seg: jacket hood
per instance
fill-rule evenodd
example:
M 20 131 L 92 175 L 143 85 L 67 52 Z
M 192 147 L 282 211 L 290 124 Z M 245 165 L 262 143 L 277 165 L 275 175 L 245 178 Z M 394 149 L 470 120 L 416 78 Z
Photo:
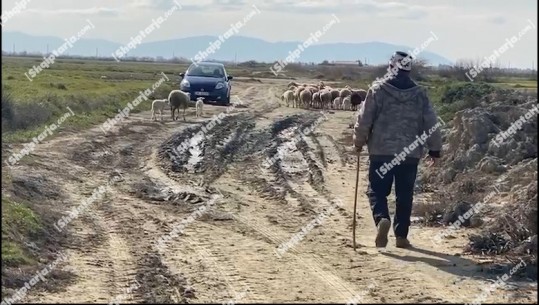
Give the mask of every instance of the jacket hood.
M 383 90 L 388 94 L 394 98 L 399 101 L 403 101 L 415 98 L 422 93 L 422 89 L 420 86 L 416 86 L 406 89 L 400 89 L 386 82 L 382 84 L 381 83 L 380 90 Z

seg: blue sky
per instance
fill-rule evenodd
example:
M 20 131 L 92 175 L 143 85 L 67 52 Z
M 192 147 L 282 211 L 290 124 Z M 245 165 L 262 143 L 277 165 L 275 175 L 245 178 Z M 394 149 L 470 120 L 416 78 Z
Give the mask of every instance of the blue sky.
M 431 36 L 430 31 L 434 32 L 439 39 L 428 46 L 428 50 L 453 60 L 481 58 L 488 55 L 505 43 L 505 39 L 517 34 L 531 22 L 537 26 L 537 0 L 508 1 L 504 0 L 460 0 L 444 1 L 422 0 L 389 1 L 359 0 L 308 1 L 274 0 L 177 0 L 183 7 L 177 11 L 144 41 L 153 41 L 201 35 L 220 35 L 230 28 L 230 24 L 240 21 L 253 10 L 253 3 L 260 11 L 240 31 L 238 35 L 255 37 L 270 41 L 303 41 L 313 32 L 320 29 L 332 19 L 334 13 L 340 21 L 321 37 L 320 42 L 360 42 L 379 41 L 414 47 L 419 46 Z M 133 36 L 174 5 L 173 0 L 50 0 L 46 1 L 28 0 L 27 8 L 5 21 L 2 31 L 21 31 L 29 34 L 68 37 L 72 35 L 86 24 L 85 19 L 89 19 L 96 26 L 86 38 L 101 38 L 126 44 Z M 537 66 L 537 27 L 524 35 L 513 47 L 498 58 L 502 66 L 525 67 Z M 3 13 L 12 9 L 19 0 L 2 0 Z

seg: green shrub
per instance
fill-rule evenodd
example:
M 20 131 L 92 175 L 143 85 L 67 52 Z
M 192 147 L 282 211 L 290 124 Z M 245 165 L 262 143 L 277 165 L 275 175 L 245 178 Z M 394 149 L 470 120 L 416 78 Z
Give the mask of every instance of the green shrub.
M 444 86 L 442 91 L 441 104 L 450 104 L 462 100 L 479 99 L 488 94 L 493 92 L 495 89 L 493 86 L 485 83 L 481 83 L 477 84 L 468 82 L 469 83 L 461 83 L 450 85 Z
M 2 263 L 8 265 L 17 265 L 23 263 L 30 263 L 32 260 L 30 256 L 25 252 L 23 244 L 27 237 L 37 233 L 43 229 L 39 218 L 31 209 L 24 205 L 13 201 L 2 196 Z
M 471 109 L 479 106 L 482 98 L 498 89 L 491 85 L 484 83 L 458 82 L 447 84 L 437 83 L 434 89 L 428 89 L 429 98 L 430 98 L 436 109 L 438 114 L 444 121 L 448 121 L 452 119 L 456 112 L 466 109 Z

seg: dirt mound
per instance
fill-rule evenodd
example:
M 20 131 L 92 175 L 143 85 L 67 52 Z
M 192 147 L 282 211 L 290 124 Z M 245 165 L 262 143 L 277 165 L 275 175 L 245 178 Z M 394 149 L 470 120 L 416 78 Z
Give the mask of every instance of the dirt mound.
M 450 212 L 446 222 L 454 222 L 457 218 L 476 206 L 476 213 L 486 218 L 484 228 L 491 232 L 472 238 L 469 251 L 481 253 L 505 253 L 517 248 L 537 232 L 537 111 L 537 98 L 516 92 L 499 90 L 487 95 L 481 99 L 478 107 L 457 112 L 454 119 L 449 123 L 449 127 L 443 131 L 444 143 L 443 152 L 444 158 L 439 170 L 423 173 L 421 180 L 439 190 L 437 198 L 446 205 L 457 208 Z M 455 203 L 462 201 L 468 202 L 467 208 Z M 469 216 L 465 217 L 467 224 Z

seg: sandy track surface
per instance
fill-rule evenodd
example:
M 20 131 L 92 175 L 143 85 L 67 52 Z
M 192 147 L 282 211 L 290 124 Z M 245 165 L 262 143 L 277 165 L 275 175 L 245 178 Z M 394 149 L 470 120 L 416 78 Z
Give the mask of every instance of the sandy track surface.
M 361 157 L 361 175 L 358 209 L 358 249 L 351 248 L 351 232 L 356 158 L 350 154 L 349 140 L 352 112 L 338 111 L 324 114 L 319 111 L 287 108 L 277 98 L 286 82 L 262 80 L 262 83 L 236 82 L 234 90 L 243 106 L 228 110 L 219 106 L 206 106 L 204 118 L 194 118 L 194 108 L 189 109 L 187 122 L 171 120 L 168 111 L 165 122 L 151 122 L 149 113 L 135 114 L 106 135 L 97 127 L 81 132 L 63 134 L 39 146 L 35 152 L 39 166 L 18 165 L 12 170 L 15 177 L 29 171 L 48 177 L 67 198 L 65 211 L 91 195 L 92 190 L 115 177 L 120 181 L 111 184 L 103 198 L 88 206 L 87 210 L 65 227 L 72 235 L 65 250 L 70 260 L 63 267 L 77 275 L 73 282 L 54 293 L 33 292 L 25 300 L 33 302 L 109 302 L 119 297 L 124 302 L 413 302 L 472 302 L 496 276 L 483 271 L 478 259 L 461 255 L 462 236 L 435 247 L 430 238 L 440 229 L 412 226 L 410 239 L 415 249 L 396 249 L 392 238 L 387 250 L 381 251 L 374 247 L 374 227 L 365 194 L 367 156 Z M 484 302 L 538 302 L 526 284 L 517 283 L 490 293 Z M 320 221 L 298 241 L 281 253 L 278 246 L 288 243 L 315 219 Z M 202 139 L 195 136 L 213 117 L 226 111 L 229 115 L 206 132 Z M 191 219 L 178 233 L 159 248 L 158 239 L 175 231 L 191 215 Z M 185 140 L 190 147 L 178 156 L 172 150 Z M 304 137 L 296 137 L 307 126 L 315 130 Z M 264 166 L 264 160 L 279 155 L 270 166 Z

